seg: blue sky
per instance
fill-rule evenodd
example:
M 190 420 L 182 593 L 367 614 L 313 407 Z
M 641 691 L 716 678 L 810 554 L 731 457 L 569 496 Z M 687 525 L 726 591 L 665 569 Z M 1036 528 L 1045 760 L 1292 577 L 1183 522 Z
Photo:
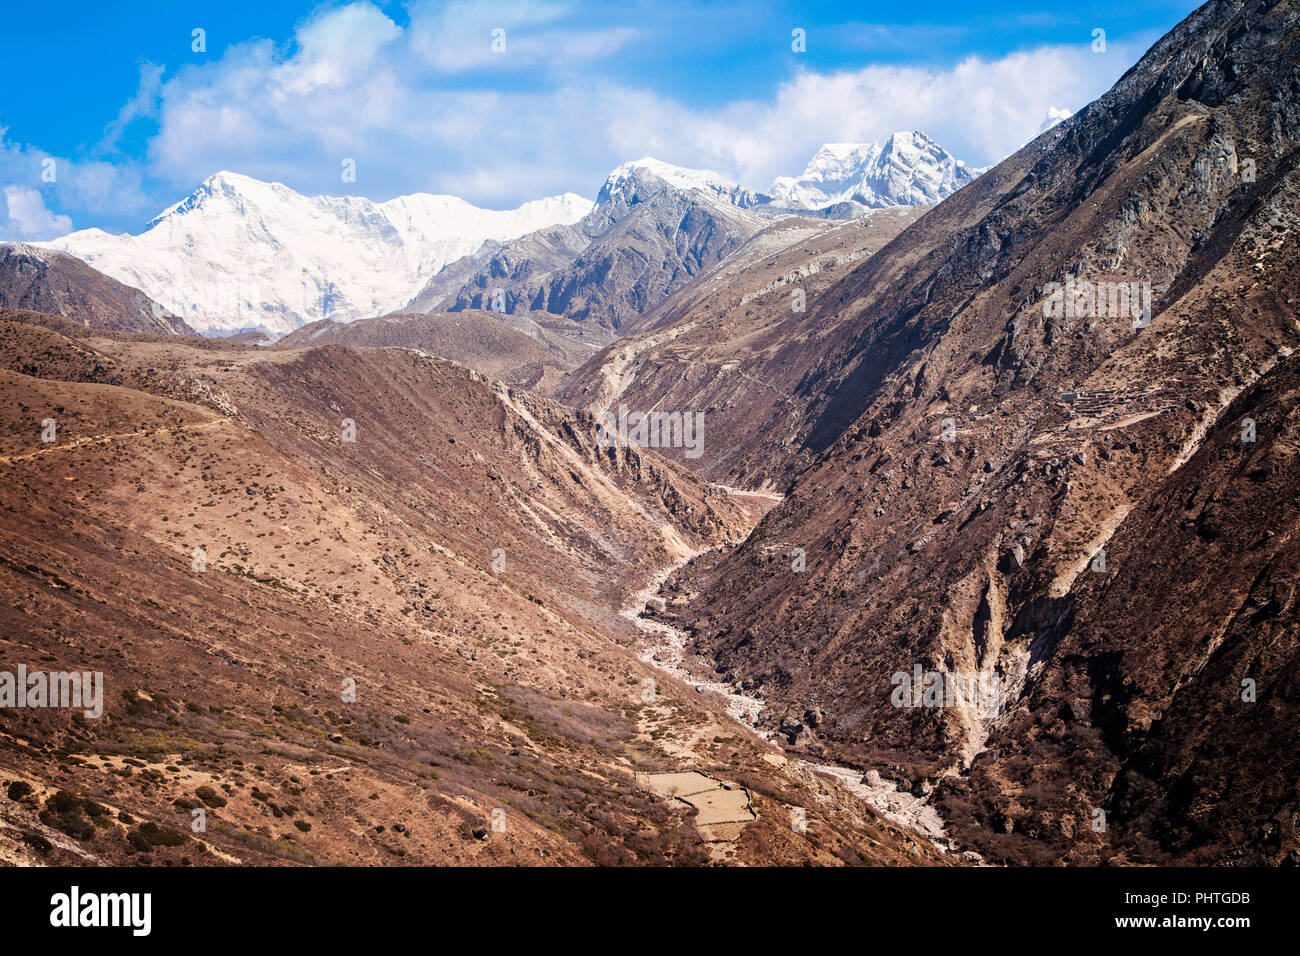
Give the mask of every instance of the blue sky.
M 0 45 L 11 81 L 0 92 L 0 239 L 46 239 L 79 227 L 138 232 L 147 220 L 221 168 L 283 182 L 302 192 L 365 195 L 379 200 L 414 191 L 451 193 L 496 209 L 567 190 L 592 197 L 613 165 L 646 155 L 687 166 L 706 166 L 760 190 L 776 175 L 796 175 L 821 142 L 881 140 L 896 129 L 922 128 L 972 166 L 994 163 L 1037 134 L 1050 108 L 1076 110 L 1104 91 L 1157 39 L 1197 5 L 1173 0 L 1084 1 L 1052 9 L 1042 2 L 810 3 L 570 3 L 533 0 L 499 3 L 361 2 L 316 5 L 230 0 L 221 3 L 65 4 L 54 14 L 37 4 L 11 5 Z M 344 182 L 340 169 L 346 158 L 355 161 L 356 182 Z M 1091 49 L 1096 28 L 1106 30 L 1105 52 Z M 792 50 L 795 28 L 805 31 L 806 50 Z M 504 30 L 504 51 L 493 50 L 492 30 Z M 193 50 L 195 29 L 204 30 L 205 50 Z

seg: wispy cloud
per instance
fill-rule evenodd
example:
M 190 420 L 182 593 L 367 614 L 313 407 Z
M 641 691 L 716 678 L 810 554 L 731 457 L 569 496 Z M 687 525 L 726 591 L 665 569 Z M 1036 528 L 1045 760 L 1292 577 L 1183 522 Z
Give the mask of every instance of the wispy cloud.
M 642 34 L 637 28 L 620 25 L 590 27 L 582 13 L 565 4 L 533 2 L 501 3 L 442 3 L 420 2 L 412 5 L 407 40 L 414 59 L 429 70 L 443 74 L 482 69 L 510 71 L 541 66 L 571 69 L 612 57 Z
M 157 64 L 146 62 L 141 64 L 139 85 L 135 94 L 121 109 L 113 121 L 109 123 L 99 144 L 99 149 L 106 151 L 115 150 L 123 133 L 136 120 L 144 118 L 156 118 L 158 114 L 158 103 L 160 99 L 164 66 Z
M 271 93 L 283 98 L 308 96 L 322 87 L 344 89 L 354 85 L 381 56 L 390 44 L 402 37 L 403 31 L 377 8 L 368 3 L 356 3 L 341 8 L 326 10 L 312 17 L 299 28 L 296 37 L 297 50 L 288 60 L 274 67 L 268 78 Z

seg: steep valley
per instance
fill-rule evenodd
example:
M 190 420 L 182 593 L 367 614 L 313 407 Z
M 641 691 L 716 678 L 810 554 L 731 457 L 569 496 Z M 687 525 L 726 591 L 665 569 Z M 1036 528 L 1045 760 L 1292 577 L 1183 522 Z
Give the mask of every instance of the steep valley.
M 739 729 L 719 705 L 635 657 L 636 628 L 616 611 L 661 567 L 745 535 L 755 509 L 646 451 L 598 448 L 592 419 L 411 349 L 330 347 L 270 350 L 198 340 L 99 332 L 53 317 L 11 311 L 0 317 L 0 442 L 4 659 L 35 670 L 103 672 L 103 717 L 46 709 L 0 711 L 0 762 L 8 789 L 0 811 L 8 862 L 117 864 L 644 863 L 904 862 L 941 859 L 929 842 L 762 759 L 771 749 Z M 739 833 L 712 844 L 690 823 L 690 808 L 639 787 L 637 774 L 696 770 L 746 789 L 756 818 Z M 791 807 L 806 808 L 810 825 L 800 834 L 789 826 Z
M 592 203 L 570 193 L 496 213 L 446 196 L 312 197 L 233 173 L 217 174 L 138 236 L 81 231 L 72 243 L 192 305 L 240 278 L 241 262 L 275 286 L 249 299 L 257 319 L 205 311 L 206 339 L 147 295 L 46 244 L 0 244 L 0 865 L 1299 866 L 1300 854 L 1300 0 L 1209 0 L 1156 43 L 1100 97 L 980 173 L 917 130 L 874 143 L 826 143 L 803 172 L 759 194 L 712 172 L 645 159 L 616 167 Z M 5 678 L 18 671 L 102 675 L 102 712 L 7 702 Z

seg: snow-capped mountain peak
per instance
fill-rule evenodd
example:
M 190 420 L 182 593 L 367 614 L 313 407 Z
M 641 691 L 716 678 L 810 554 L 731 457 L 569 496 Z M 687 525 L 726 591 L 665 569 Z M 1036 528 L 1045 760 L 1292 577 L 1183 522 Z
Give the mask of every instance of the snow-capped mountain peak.
M 208 177 L 187 197 L 169 207 L 146 223 L 146 228 L 151 228 L 170 217 L 190 213 L 207 205 L 223 202 L 238 205 L 246 201 L 256 202 L 259 194 L 273 193 L 277 190 L 288 190 L 282 184 L 274 182 L 263 182 L 250 177 L 228 171 L 221 171 Z
M 598 204 L 622 196 L 630 198 L 635 188 L 638 173 L 645 172 L 678 189 L 700 191 L 712 198 L 742 208 L 749 208 L 765 201 L 766 197 L 747 189 L 711 170 L 689 168 L 671 164 L 649 157 L 622 164 L 610 173 L 597 196 Z
M 548 197 L 506 211 L 483 210 L 457 197 L 426 194 L 403 195 L 380 204 L 358 196 L 304 196 L 285 185 L 224 171 L 211 175 L 188 196 L 153 218 L 142 234 L 113 236 L 95 228 L 76 232 L 45 245 L 73 254 L 111 277 L 137 287 L 202 331 L 226 331 L 259 326 L 282 333 L 325 317 L 346 321 L 399 309 L 448 263 L 477 251 L 487 240 L 505 241 L 548 226 L 576 222 L 592 210 L 593 202 L 572 194 Z
M 880 155 L 881 147 L 874 143 L 828 143 L 822 145 L 808 163 L 800 177 L 781 177 L 792 182 L 801 179 L 819 178 L 826 179 L 847 178 L 855 171 L 874 161 Z
M 915 130 L 895 132 L 883 143 L 830 143 L 820 146 L 799 177 L 780 177 L 774 181 L 771 191 L 776 204 L 798 209 L 821 209 L 840 202 L 853 201 L 872 208 L 936 203 L 975 178 L 977 174 L 968 165 L 952 156 L 924 132 Z

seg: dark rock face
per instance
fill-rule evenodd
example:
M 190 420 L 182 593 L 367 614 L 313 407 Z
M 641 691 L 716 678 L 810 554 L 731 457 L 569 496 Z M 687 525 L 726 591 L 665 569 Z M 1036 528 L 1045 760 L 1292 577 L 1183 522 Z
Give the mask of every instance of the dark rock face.
M 1036 633 L 1041 663 L 1033 664 L 1022 695 L 996 727 L 968 779 L 950 781 L 942 800 L 954 816 L 988 828 L 1001 819 L 1011 835 L 990 844 L 996 853 L 1033 856 L 1044 843 L 1056 854 L 1086 862 L 1116 852 L 1132 858 L 1279 865 L 1295 850 L 1298 837 L 1296 757 L 1300 749 L 1300 550 L 1295 543 L 1300 517 L 1300 369 L 1293 360 L 1281 362 L 1227 408 L 1192 459 L 1156 487 L 1106 545 L 1109 574 L 1083 574 L 1066 599 L 1066 615 Z M 1099 808 L 1107 815 L 1105 835 L 1078 825 Z M 1242 420 L 1266 423 L 1253 442 L 1242 441 Z M 1079 828 L 1089 837 L 1079 846 Z
M 495 245 L 448 267 L 411 304 L 406 311 L 449 311 L 500 308 L 511 313 L 531 311 L 550 313 L 613 332 L 734 251 L 746 239 L 767 224 L 765 220 L 717 196 L 698 190 L 676 188 L 647 169 L 634 169 L 616 192 L 601 191 L 596 208 L 579 223 L 543 230 L 502 245 Z
M 80 260 L 68 254 L 18 243 L 0 245 L 0 308 L 28 310 L 64 316 L 87 326 L 118 331 L 192 335 L 198 334 L 181 319 L 170 314 L 141 291 L 100 273 Z
M 700 559 L 677 579 L 677 618 L 728 671 L 762 689 L 777 716 L 816 699 L 825 715 L 817 737 L 833 750 L 898 779 L 942 778 L 938 798 L 956 835 L 995 860 L 1278 862 L 1300 848 L 1293 580 L 1300 549 L 1295 473 L 1300 223 L 1300 13 L 1289 3 L 1207 3 L 1162 40 L 1107 94 L 950 198 L 818 297 L 802 320 L 818 344 L 797 347 L 801 377 L 777 423 L 803 447 L 807 466 L 747 542 L 730 554 Z M 914 669 L 946 679 L 973 676 L 996 691 L 986 701 L 900 707 L 891 680 Z M 806 550 L 805 572 L 769 557 Z M 1052 306 L 1063 287 L 1082 295 L 1069 310 Z M 1255 703 L 1241 700 L 1245 678 L 1255 681 Z

